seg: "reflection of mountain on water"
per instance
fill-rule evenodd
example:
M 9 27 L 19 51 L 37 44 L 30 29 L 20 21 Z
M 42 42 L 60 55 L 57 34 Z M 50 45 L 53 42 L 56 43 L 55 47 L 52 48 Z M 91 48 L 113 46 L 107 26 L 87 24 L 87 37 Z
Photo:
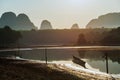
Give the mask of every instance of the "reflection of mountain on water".
M 105 61 L 106 54 L 105 56 L 106 52 L 107 54 L 108 59 L 112 61 L 113 62 L 118 62 L 120 65 L 120 51 L 111 50 L 109 51 L 104 51 L 90 50 L 84 51 L 86 50 L 81 51 L 83 50 L 68 49 L 64 50 L 66 49 L 51 49 L 49 50 L 48 48 L 47 53 L 48 59 L 49 61 L 58 60 L 71 60 L 73 59 L 72 56 L 77 56 L 78 58 L 78 56 L 83 59 L 89 59 L 90 61 L 94 61 L 94 60 L 98 61 L 100 60 Z M 16 51 L 6 52 L 0 52 L 0 57 L 7 56 L 19 56 L 26 59 L 31 59 L 40 60 L 44 60 L 45 58 L 45 50 L 43 49 L 39 50 L 35 50 L 27 51 L 28 50 L 24 51 L 18 51 L 14 52 Z
M 119 69 L 120 65 L 120 51 L 100 51 L 94 50 L 96 51 L 89 50 L 87 51 L 83 50 L 83 51 L 76 49 L 47 49 L 47 55 L 48 61 L 71 61 L 73 60 L 73 56 L 75 56 L 80 59 L 85 61 L 86 62 L 91 66 L 94 68 L 101 70 L 99 71 L 104 71 L 105 73 L 106 69 L 106 62 L 105 57 L 107 56 L 105 56 L 107 52 L 108 57 L 109 61 L 108 59 L 109 71 L 111 73 L 120 73 Z M 5 56 L 10 57 L 18 56 L 22 58 L 27 59 L 40 60 L 45 61 L 45 49 L 34 49 L 32 50 L 18 51 L 14 52 L 16 51 L 4 52 L 0 52 L 0 57 L 4 57 L 2 56 L 7 57 Z
M 10 56 L 18 56 L 25 59 L 41 60 L 45 60 L 45 49 L 41 49 L 37 50 L 38 49 L 34 49 L 32 50 L 18 51 L 17 52 L 13 51 L 4 52 L 0 52 L 0 57 L 2 57 L 5 56 L 3 57 Z M 47 53 L 48 61 L 55 61 L 68 60 L 72 60 L 72 57 L 73 55 L 78 56 L 78 54 L 77 50 L 63 49 L 47 49 Z
M 118 74 L 120 73 L 119 69 L 120 65 L 120 51 L 111 50 L 109 51 L 96 51 L 98 50 L 94 51 L 84 51 L 78 50 L 79 54 L 79 57 L 87 60 L 85 61 L 94 68 L 97 69 L 98 69 L 103 72 L 106 72 L 106 60 L 107 62 L 106 55 L 108 59 L 108 67 L 109 73 L 113 73 Z
M 110 59 L 114 62 L 118 62 L 120 65 L 120 51 L 107 51 L 109 59 Z
M 78 50 L 79 56 L 81 58 L 88 59 L 92 61 L 93 59 L 93 61 L 96 60 L 103 60 L 104 62 L 106 55 L 107 54 L 108 59 L 112 60 L 112 62 L 118 62 L 120 65 L 120 51 L 113 51 L 115 50 L 111 51 L 84 51 Z
M 104 54 L 102 52 L 96 51 L 78 51 L 79 53 L 79 57 L 81 58 L 93 60 L 99 60 L 103 59 Z

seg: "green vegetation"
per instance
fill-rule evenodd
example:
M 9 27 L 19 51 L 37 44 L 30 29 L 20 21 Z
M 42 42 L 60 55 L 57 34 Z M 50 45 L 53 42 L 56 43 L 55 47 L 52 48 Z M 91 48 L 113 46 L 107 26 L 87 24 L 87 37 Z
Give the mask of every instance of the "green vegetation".
M 107 37 L 104 37 L 101 41 L 102 45 L 120 45 L 120 27 L 116 28 L 118 29 L 113 29 L 105 36 Z
M 12 45 L 10 44 L 16 43 L 19 39 L 20 38 L 22 37 L 20 33 L 20 32 L 12 30 L 9 26 L 5 26 L 5 27 L 0 29 L 0 48 L 4 48 L 9 47 Z
M 77 45 L 86 45 L 87 43 L 86 39 L 84 35 L 85 34 L 79 34 Z
M 59 30 L 55 29 L 57 30 L 47 30 L 31 31 L 21 31 L 22 37 L 20 40 L 20 44 L 24 46 L 23 47 L 31 45 L 39 46 L 40 45 L 59 45 L 57 46 L 66 45 L 72 46 L 75 45 L 81 45 L 79 42 L 81 42 L 77 40 L 79 39 L 80 41 L 79 35 L 82 34 L 83 34 L 85 39 L 87 43 L 83 44 L 82 45 L 99 45 L 101 44 L 100 42 L 107 34 L 111 29 L 101 28 L 103 29 L 66 29 L 62 30 L 64 29 Z
M 96 32 L 93 28 L 92 31 L 88 30 L 88 33 L 83 33 L 79 34 L 77 42 L 77 45 L 120 45 L 120 27 L 117 27 L 119 28 L 109 30 L 108 32 L 107 30 L 100 32 L 99 30 L 98 32 L 96 28 Z
M 14 44 L 18 42 L 19 39 L 20 48 L 21 47 L 32 47 L 32 45 L 36 45 L 33 47 L 41 45 L 72 45 L 70 46 L 75 45 L 82 45 L 80 46 L 85 45 L 83 46 L 88 45 L 120 45 L 120 35 L 119 37 L 120 32 L 120 28 L 114 29 L 108 29 L 104 28 L 98 29 L 78 29 L 74 30 L 69 29 L 68 31 L 68 29 L 62 30 L 45 30 L 33 31 L 35 30 L 27 31 L 15 31 L 10 28 L 7 26 L 5 27 L 0 29 L 0 47 L 2 48 L 11 46 L 12 48 L 11 44 Z M 21 37 L 22 35 L 22 39 Z

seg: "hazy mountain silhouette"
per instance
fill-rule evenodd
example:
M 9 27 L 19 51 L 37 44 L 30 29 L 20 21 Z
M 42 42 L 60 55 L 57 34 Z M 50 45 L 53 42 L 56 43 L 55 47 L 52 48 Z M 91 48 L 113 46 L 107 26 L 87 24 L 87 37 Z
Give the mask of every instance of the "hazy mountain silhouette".
M 41 30 L 50 29 L 52 29 L 52 27 L 51 23 L 47 20 L 43 20 L 40 27 Z
M 6 12 L 3 14 L 2 15 L 0 19 L 0 28 L 2 28 L 7 25 L 8 27 L 9 25 L 12 29 L 19 30 L 28 30 L 35 29 L 35 28 L 34 24 L 30 21 L 29 17 L 25 14 L 19 14 L 17 17 L 15 13 L 11 12 Z
M 86 28 L 104 28 L 102 27 L 107 28 L 115 28 L 120 26 L 120 13 L 109 13 L 98 17 L 97 19 L 93 19 L 87 24 Z
M 77 23 L 76 23 L 72 25 L 71 29 L 79 29 L 79 27 Z

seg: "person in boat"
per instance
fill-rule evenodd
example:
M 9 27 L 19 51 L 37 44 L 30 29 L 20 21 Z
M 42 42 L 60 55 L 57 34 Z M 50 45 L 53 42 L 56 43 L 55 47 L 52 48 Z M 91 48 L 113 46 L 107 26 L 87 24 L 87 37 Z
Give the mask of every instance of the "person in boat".
M 83 67 L 86 68 L 85 64 L 86 62 L 82 60 L 81 59 L 74 56 L 73 55 L 73 60 L 72 61 L 77 64 L 78 64 Z

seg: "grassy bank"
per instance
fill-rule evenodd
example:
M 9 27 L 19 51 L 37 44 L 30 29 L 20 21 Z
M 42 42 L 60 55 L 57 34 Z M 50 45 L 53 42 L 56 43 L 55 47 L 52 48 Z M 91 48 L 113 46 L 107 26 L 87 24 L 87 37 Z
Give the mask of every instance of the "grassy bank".
M 21 60 L 9 59 L 2 59 L 4 58 L 0 59 L 0 80 L 112 80 L 112 78 L 108 77 L 110 78 L 103 76 L 95 75 L 86 73 L 81 71 L 75 71 L 68 68 L 67 67 L 54 64 L 49 64 L 47 65 L 43 63 L 39 63 L 25 60 Z

